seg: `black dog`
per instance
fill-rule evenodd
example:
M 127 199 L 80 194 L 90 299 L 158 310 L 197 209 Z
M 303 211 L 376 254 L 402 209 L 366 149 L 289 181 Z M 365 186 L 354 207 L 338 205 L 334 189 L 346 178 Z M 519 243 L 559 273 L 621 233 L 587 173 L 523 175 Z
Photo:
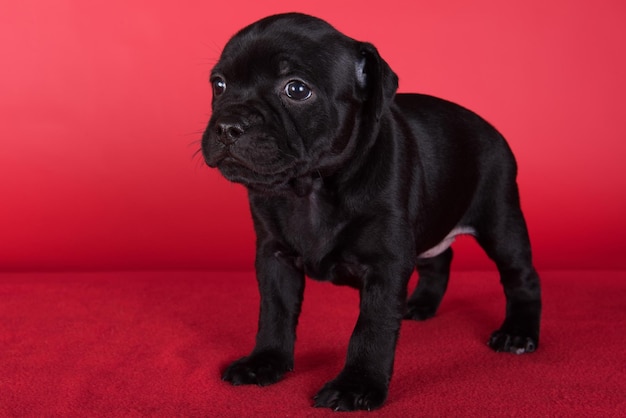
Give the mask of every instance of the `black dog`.
M 506 316 L 501 328 L 493 333 L 488 344 L 493 350 L 517 353 L 533 352 L 538 346 L 541 304 L 539 278 L 532 264 L 529 238 L 519 202 L 515 160 L 503 137 L 479 116 L 455 104 L 429 96 L 414 94 L 396 94 L 398 79 L 373 46 L 344 36 L 322 20 L 301 14 L 287 14 L 268 17 L 241 30 L 229 41 L 211 75 L 213 90 L 213 113 L 202 140 L 202 149 L 207 165 L 218 168 L 227 179 L 247 186 L 257 239 L 256 268 L 262 302 L 255 347 L 250 355 L 232 363 L 222 377 L 233 384 L 271 385 L 293 368 L 295 333 L 306 277 L 356 287 L 360 292 L 360 314 L 351 338 L 344 369 L 315 396 L 315 406 L 344 410 L 379 408 L 386 399 L 393 367 L 395 346 L 402 318 L 421 320 L 434 316 L 446 289 L 452 256 L 450 245 L 457 234 L 472 234 L 497 266 L 506 297 Z M 420 283 L 407 301 L 407 282 L 417 266 Z

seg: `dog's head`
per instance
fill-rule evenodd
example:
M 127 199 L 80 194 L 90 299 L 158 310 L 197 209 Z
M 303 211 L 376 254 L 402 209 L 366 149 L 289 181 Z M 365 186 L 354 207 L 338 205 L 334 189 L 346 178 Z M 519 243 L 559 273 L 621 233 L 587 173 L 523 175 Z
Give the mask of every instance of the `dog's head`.
M 397 77 L 371 44 L 356 41 L 340 33 L 327 23 L 311 16 L 293 13 L 267 17 L 241 30 L 228 42 L 211 74 L 213 93 L 212 116 L 202 139 L 202 149 L 207 164 L 218 169 L 229 180 L 243 184 L 252 189 L 265 191 L 284 190 L 311 176 L 333 174 L 348 162 L 359 150 L 369 146 L 367 142 L 376 128 L 378 121 L 387 110 L 397 88 Z

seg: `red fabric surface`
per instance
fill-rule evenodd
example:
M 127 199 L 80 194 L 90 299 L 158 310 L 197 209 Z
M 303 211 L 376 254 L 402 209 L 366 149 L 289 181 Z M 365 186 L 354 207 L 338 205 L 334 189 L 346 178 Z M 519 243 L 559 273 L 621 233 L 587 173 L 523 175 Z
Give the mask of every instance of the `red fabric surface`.
M 271 387 L 233 387 L 219 380 L 220 372 L 227 363 L 252 349 L 258 304 L 254 273 L 149 272 L 141 273 L 0 274 L 0 416 L 85 416 L 225 417 L 258 416 L 294 417 L 331 415 L 330 411 L 313 409 L 311 399 L 318 389 L 341 369 L 349 336 L 357 316 L 358 292 L 308 280 L 296 349 L 296 371 Z M 424 323 L 408 322 L 403 323 L 388 401 L 384 408 L 366 416 L 624 416 L 626 395 L 625 353 L 626 305 L 626 272 L 543 272 L 544 316 L 540 351 L 522 356 L 492 353 L 485 345 L 489 333 L 501 323 L 504 306 L 496 272 L 455 272 L 437 317 Z

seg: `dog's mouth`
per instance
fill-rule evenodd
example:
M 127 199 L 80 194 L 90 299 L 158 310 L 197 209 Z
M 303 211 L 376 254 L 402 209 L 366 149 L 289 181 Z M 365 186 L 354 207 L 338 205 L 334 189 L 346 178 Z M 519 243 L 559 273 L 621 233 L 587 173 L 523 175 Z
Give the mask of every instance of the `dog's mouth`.
M 291 166 L 284 168 L 274 170 L 270 172 L 264 170 L 264 172 L 259 172 L 258 167 L 252 166 L 232 156 L 228 156 L 218 163 L 217 167 L 222 175 L 230 181 L 241 184 L 250 189 L 266 191 L 271 190 L 281 189 L 289 185 L 290 182 L 298 176 L 295 166 Z
M 283 156 L 277 151 L 270 157 L 266 156 L 244 155 L 235 147 L 214 143 L 209 149 L 203 148 L 205 161 L 209 167 L 217 168 L 226 179 L 233 182 L 242 184 L 248 188 L 262 190 L 269 190 L 283 187 L 288 184 L 294 179 L 300 176 L 306 166 L 304 162 L 292 157 Z

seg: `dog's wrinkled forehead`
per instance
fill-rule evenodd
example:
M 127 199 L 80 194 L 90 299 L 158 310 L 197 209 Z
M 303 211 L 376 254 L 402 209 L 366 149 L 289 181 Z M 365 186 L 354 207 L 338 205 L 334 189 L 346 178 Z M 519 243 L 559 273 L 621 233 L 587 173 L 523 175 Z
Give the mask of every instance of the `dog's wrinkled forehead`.
M 304 77 L 313 82 L 325 81 L 339 67 L 345 68 L 348 61 L 352 62 L 353 73 L 358 65 L 356 58 L 357 54 L 356 41 L 340 33 L 327 23 L 314 17 L 295 14 L 272 16 L 257 22 L 241 30 L 226 45 L 219 61 L 213 71 L 225 75 L 231 79 L 242 80 L 253 79 L 265 75 L 282 76 L 286 77 L 292 75 Z

